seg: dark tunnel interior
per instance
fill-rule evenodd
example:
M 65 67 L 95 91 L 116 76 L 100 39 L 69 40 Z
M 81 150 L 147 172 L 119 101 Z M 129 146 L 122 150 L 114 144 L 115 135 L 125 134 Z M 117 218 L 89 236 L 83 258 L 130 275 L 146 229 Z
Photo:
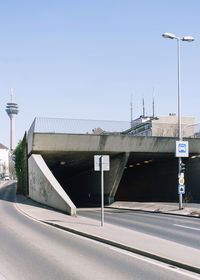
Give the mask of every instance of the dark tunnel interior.
M 178 160 L 172 155 L 168 156 L 158 155 L 134 155 L 136 154 L 130 156 L 125 168 L 120 182 L 114 198 L 115 201 L 163 202 L 178 202 Z M 46 157 L 44 156 L 45 161 L 54 175 L 65 191 L 77 207 L 88 206 L 100 206 L 100 199 L 101 185 L 99 172 L 94 171 L 94 154 L 86 156 L 70 159 L 63 156 L 58 158 L 54 157 L 51 161 Z M 200 165 L 195 164 L 187 160 L 186 167 L 185 181 L 187 185 L 185 199 L 191 202 L 196 202 L 200 200 L 200 193 L 197 182 L 194 179 L 192 175 L 196 171 L 196 178 L 200 169 Z M 94 185 L 95 187 L 95 194 L 94 191 Z
M 152 158 L 139 158 L 134 161 L 129 161 L 123 175 L 119 186 L 115 196 L 115 201 L 134 201 L 145 202 L 158 201 L 163 202 L 176 201 L 177 199 L 177 160 L 173 158 Z

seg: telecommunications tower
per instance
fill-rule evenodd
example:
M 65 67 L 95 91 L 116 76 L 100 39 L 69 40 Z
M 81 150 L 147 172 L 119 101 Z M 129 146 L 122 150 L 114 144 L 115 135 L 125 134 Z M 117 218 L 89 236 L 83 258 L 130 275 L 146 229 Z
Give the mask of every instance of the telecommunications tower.
M 18 108 L 18 104 L 13 102 L 13 94 L 11 91 L 11 102 L 7 103 L 6 107 L 6 111 L 10 119 L 10 151 L 13 151 L 15 148 L 15 118 L 19 111 Z

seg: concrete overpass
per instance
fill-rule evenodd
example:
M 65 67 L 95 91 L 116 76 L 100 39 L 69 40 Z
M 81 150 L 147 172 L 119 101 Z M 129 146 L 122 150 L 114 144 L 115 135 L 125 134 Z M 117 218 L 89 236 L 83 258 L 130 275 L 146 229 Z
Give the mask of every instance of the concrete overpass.
M 75 134 L 59 133 L 48 131 L 43 132 L 36 128 L 37 122 L 37 118 L 28 132 L 28 146 L 29 195 L 32 199 L 69 213 L 75 215 L 77 206 L 88 204 L 93 205 L 99 204 L 100 200 L 100 173 L 94 171 L 94 155 L 100 154 L 105 155 L 110 155 L 110 171 L 105 173 L 105 203 L 110 204 L 116 199 L 120 200 L 149 201 L 173 201 L 177 199 L 177 160 L 174 155 L 176 138 L 156 137 L 139 137 L 117 134 L 104 134 L 100 135 L 90 134 Z M 188 200 L 192 190 L 195 197 L 191 198 L 195 201 L 200 200 L 198 173 L 200 167 L 198 158 L 194 160 L 187 159 L 187 184 L 190 186 L 188 194 Z M 200 154 L 200 139 L 189 139 L 190 156 Z

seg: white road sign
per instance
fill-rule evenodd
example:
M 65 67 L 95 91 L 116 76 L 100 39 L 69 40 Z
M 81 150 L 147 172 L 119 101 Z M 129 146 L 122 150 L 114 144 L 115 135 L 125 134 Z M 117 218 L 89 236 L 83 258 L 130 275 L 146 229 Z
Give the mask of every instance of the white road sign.
M 178 194 L 185 194 L 185 185 L 179 185 L 178 188 Z
M 102 167 L 103 171 L 109 171 L 110 169 L 110 160 L 109 155 L 95 155 L 94 158 L 94 170 L 96 171 L 100 171 L 101 169 L 101 159 L 102 161 Z

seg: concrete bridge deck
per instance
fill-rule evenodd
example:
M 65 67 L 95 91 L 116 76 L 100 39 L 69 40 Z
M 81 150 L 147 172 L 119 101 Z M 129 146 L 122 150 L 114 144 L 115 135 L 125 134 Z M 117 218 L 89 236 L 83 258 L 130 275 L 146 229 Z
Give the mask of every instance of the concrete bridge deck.
M 75 205 L 90 204 L 100 204 L 100 173 L 94 171 L 94 154 L 110 155 L 110 171 L 105 173 L 105 191 L 104 198 L 107 205 L 117 199 L 121 200 L 156 201 L 173 201 L 177 199 L 177 160 L 175 157 L 175 146 L 176 138 L 168 137 L 151 137 L 123 135 L 118 133 L 114 134 L 103 134 L 99 135 L 91 134 L 71 134 L 46 132 L 44 133 L 35 131 L 32 127 L 28 134 L 28 158 L 29 180 L 29 194 L 31 198 L 56 208 L 58 206 L 60 210 L 66 211 L 71 214 L 75 214 Z M 199 166 L 199 159 L 192 160 L 186 159 L 187 165 L 187 169 L 186 173 L 187 177 L 187 199 L 195 201 L 200 200 L 200 192 L 198 189 L 199 182 L 198 178 Z M 189 138 L 189 144 L 190 156 L 196 155 L 200 154 L 200 139 L 195 139 Z M 63 206 L 63 189 L 65 194 Z

